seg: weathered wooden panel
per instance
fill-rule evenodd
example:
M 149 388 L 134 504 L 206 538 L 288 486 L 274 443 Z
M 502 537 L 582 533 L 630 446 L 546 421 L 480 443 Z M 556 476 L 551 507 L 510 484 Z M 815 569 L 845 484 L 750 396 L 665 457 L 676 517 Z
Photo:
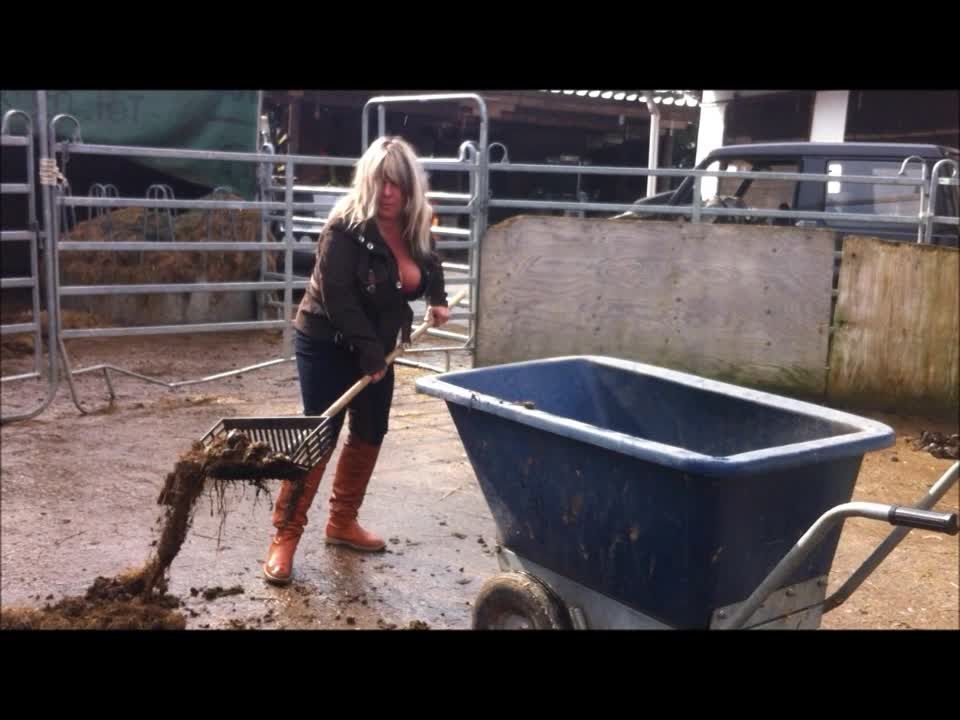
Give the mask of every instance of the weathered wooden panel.
M 850 237 L 845 240 L 840 276 L 840 291 L 835 316 L 836 329 L 830 353 L 829 396 L 832 400 L 862 407 L 881 407 L 908 411 L 958 412 L 960 321 L 958 286 L 960 279 L 960 252 L 953 248 L 888 242 L 867 237 Z
M 821 395 L 825 392 L 834 245 L 834 233 L 791 228 L 640 221 L 632 222 L 556 217 L 515 217 L 488 230 L 481 252 L 477 361 L 478 366 L 570 354 L 604 354 L 687 371 L 740 384 L 777 389 L 803 395 Z

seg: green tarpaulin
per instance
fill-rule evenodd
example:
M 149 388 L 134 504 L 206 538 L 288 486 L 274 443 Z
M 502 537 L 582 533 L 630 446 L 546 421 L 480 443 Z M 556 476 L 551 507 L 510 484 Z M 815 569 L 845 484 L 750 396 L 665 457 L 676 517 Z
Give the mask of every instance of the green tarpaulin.
M 228 151 L 252 151 L 256 148 L 257 91 L 76 90 L 64 91 L 47 91 L 48 118 L 61 113 L 73 114 L 80 122 L 82 139 L 85 143 Z M 154 160 L 143 158 L 128 158 L 132 161 L 184 180 L 209 187 L 228 186 L 246 198 L 251 199 L 255 188 L 255 165 L 247 163 L 195 160 Z M 0 94 L 0 110 L 20 109 L 35 115 L 36 92 L 28 90 L 2 90 Z M 57 127 L 60 133 L 72 131 L 73 123 L 66 121 Z M 12 129 L 19 133 L 23 128 L 15 123 Z

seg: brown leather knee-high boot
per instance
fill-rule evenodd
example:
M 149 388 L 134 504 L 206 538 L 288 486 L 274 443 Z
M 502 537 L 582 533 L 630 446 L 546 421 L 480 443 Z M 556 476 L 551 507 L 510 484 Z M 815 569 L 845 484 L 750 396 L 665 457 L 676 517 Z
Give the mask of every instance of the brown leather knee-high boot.
M 384 549 L 385 543 L 380 537 L 363 529 L 357 522 L 358 513 L 379 454 L 380 445 L 372 445 L 359 440 L 353 436 L 348 436 L 340 456 L 336 470 L 330 502 L 330 513 L 326 531 L 326 543 L 331 544 L 339 544 L 363 551 L 379 551 Z
M 286 585 L 292 580 L 293 556 L 308 520 L 307 515 L 320 485 L 325 470 L 330 458 L 329 453 L 323 460 L 310 470 L 303 482 L 302 490 L 294 482 L 283 480 L 274 510 L 272 520 L 277 532 L 267 551 L 267 556 L 262 569 L 266 580 L 274 584 Z

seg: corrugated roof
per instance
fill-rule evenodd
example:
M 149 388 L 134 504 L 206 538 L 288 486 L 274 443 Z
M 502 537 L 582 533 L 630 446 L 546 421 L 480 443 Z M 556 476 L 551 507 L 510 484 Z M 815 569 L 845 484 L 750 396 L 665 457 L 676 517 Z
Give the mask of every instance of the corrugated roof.
M 553 89 L 551 90 L 541 90 L 541 92 L 554 94 L 573 95 L 583 98 L 628 103 L 632 102 L 647 103 L 649 90 L 591 90 Z M 678 107 L 698 107 L 702 90 L 653 90 L 653 102 L 660 104 Z

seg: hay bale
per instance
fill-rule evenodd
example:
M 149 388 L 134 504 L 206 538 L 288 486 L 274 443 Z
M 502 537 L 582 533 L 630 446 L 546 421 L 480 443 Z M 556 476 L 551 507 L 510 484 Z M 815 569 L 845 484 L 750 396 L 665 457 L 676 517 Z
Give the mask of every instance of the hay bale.
M 60 262 L 62 283 L 68 285 L 176 284 L 184 283 L 260 281 L 261 257 L 260 252 L 156 251 L 111 252 L 106 250 L 62 253 Z M 88 311 L 108 320 L 110 325 L 125 327 L 144 325 L 181 325 L 202 322 L 252 321 L 256 315 L 255 292 L 185 292 L 172 294 L 85 296 L 63 298 L 63 306 Z M 127 208 L 81 222 L 67 234 L 67 239 L 109 243 L 113 241 L 155 241 L 160 246 L 171 238 L 167 215 L 141 208 Z M 261 211 L 191 210 L 175 216 L 173 238 L 178 242 L 219 241 L 254 242 L 261 240 Z M 266 255 L 267 271 L 276 271 L 279 254 L 271 252 Z M 203 198 L 239 200 L 238 195 L 219 195 Z M 267 240 L 274 240 L 268 231 Z
M 73 252 L 62 253 L 60 261 L 62 283 L 67 284 L 110 284 L 256 281 L 260 275 L 260 254 L 255 252 L 211 252 L 171 251 L 115 252 L 107 251 Z M 79 223 L 65 235 L 64 239 L 99 242 L 148 240 L 162 243 L 171 239 L 167 215 L 142 208 L 129 208 L 108 213 Z M 261 212 L 256 210 L 190 210 L 174 217 L 174 239 L 179 242 L 198 242 L 210 240 L 245 242 L 260 241 Z M 241 200 L 239 196 L 217 194 L 203 199 Z M 276 254 L 270 253 L 267 257 L 268 270 L 273 271 L 277 265 Z M 268 231 L 268 240 L 274 239 Z
M 13 335 L 4 335 L 0 341 L 0 357 L 5 360 L 16 358 L 32 354 L 34 350 L 34 337 L 32 333 L 17 334 Z M 61 309 L 61 324 L 63 329 L 88 328 L 104 327 L 107 323 L 92 312 Z M 33 320 L 33 311 L 29 308 L 16 308 L 4 306 L 0 314 L 0 325 L 28 323 Z M 48 329 L 48 314 L 46 310 L 41 310 L 40 315 L 41 336 L 45 348 Z

